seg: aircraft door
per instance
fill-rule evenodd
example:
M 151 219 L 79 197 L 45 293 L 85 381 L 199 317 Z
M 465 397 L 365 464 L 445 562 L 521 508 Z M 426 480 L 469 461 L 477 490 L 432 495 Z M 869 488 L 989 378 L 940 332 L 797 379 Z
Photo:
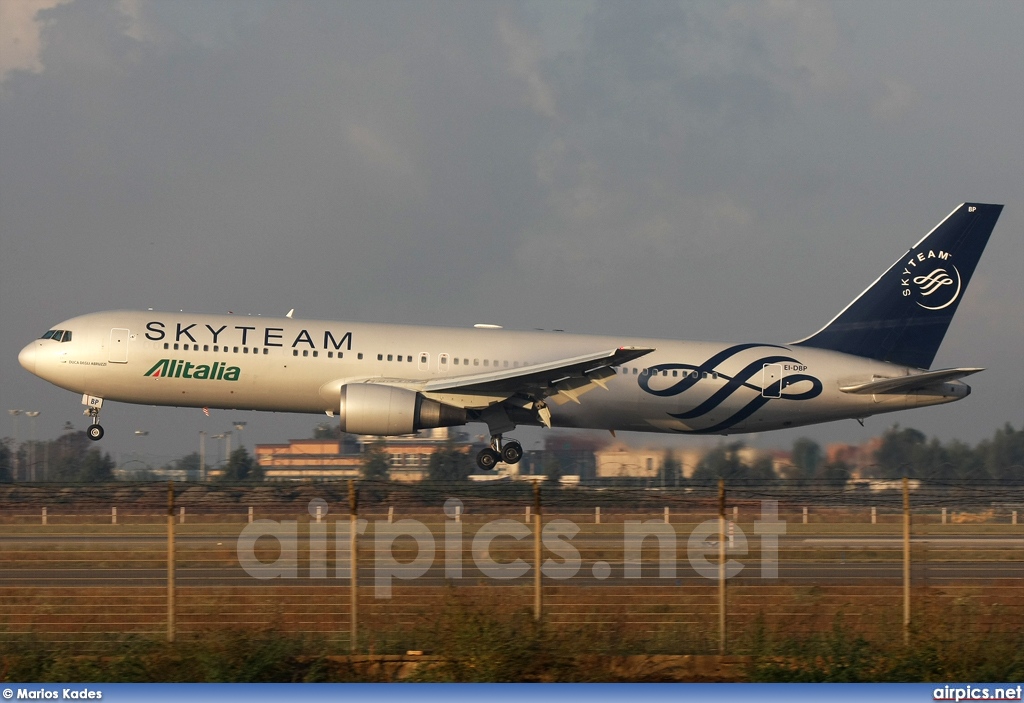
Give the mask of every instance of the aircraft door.
M 111 330 L 109 346 L 108 361 L 112 363 L 127 363 L 129 329 L 115 328 Z
M 420 352 L 418 359 L 418 369 L 421 371 L 427 371 L 429 368 L 429 353 L 425 352 Z
M 438 371 L 441 373 L 447 373 L 449 369 L 449 354 L 438 354 Z
M 777 398 L 781 397 L 783 372 L 781 364 L 763 364 L 762 397 Z

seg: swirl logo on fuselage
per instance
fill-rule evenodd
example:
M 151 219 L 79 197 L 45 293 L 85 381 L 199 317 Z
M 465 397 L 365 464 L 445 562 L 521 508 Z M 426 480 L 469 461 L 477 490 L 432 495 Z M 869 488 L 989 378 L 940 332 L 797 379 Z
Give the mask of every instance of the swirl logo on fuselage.
M 761 356 L 747 363 L 733 373 L 723 370 L 735 365 L 727 363 L 740 353 L 753 348 L 780 349 L 788 351 L 786 347 L 758 344 L 742 344 L 727 348 L 699 364 L 667 363 L 653 366 L 637 378 L 639 385 L 646 393 L 661 397 L 668 397 L 680 395 L 694 388 L 703 379 L 710 378 L 725 382 L 716 386 L 710 396 L 694 405 L 692 409 L 677 413 L 666 413 L 679 421 L 699 419 L 717 409 L 734 395 L 746 389 L 757 394 L 728 417 L 707 427 L 685 431 L 700 433 L 717 433 L 735 426 L 752 415 L 771 400 L 801 401 L 817 397 L 822 391 L 822 382 L 815 377 L 802 373 L 781 374 L 769 382 L 764 372 L 765 365 L 791 364 L 802 369 L 807 368 L 794 358 L 780 354 Z M 665 388 L 651 388 L 653 380 L 664 377 L 663 372 L 684 371 L 682 379 Z M 809 386 L 796 392 L 785 390 L 798 384 Z M 762 374 L 763 386 L 750 382 Z

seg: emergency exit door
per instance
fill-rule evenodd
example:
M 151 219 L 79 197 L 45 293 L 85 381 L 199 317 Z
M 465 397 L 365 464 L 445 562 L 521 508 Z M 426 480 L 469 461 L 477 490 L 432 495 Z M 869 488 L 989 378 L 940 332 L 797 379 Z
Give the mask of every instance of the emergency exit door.
M 763 364 L 762 396 L 766 397 L 775 398 L 781 397 L 783 372 L 782 365 L 778 364 Z

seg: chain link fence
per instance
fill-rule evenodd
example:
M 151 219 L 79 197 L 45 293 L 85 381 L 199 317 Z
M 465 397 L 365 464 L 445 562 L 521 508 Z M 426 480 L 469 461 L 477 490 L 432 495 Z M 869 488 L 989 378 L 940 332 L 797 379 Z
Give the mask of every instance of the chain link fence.
M 975 637 L 1019 636 L 1024 630 L 1024 486 L 909 482 L 907 512 L 901 481 L 849 490 L 810 483 L 725 483 L 722 503 L 716 485 L 691 485 L 685 489 L 573 488 L 526 484 L 458 485 L 359 482 L 354 505 L 345 483 L 258 486 L 155 484 L 55 487 L 20 485 L 0 489 L 0 642 L 73 644 L 85 653 L 115 641 L 185 639 L 228 629 L 267 639 L 284 634 L 321 638 L 348 652 L 432 651 L 457 620 L 526 618 L 577 636 L 579 652 L 741 653 L 765 638 L 799 638 L 839 631 L 874 641 L 896 640 L 910 632 L 960 633 Z M 353 529 L 356 533 L 356 579 L 351 573 Z

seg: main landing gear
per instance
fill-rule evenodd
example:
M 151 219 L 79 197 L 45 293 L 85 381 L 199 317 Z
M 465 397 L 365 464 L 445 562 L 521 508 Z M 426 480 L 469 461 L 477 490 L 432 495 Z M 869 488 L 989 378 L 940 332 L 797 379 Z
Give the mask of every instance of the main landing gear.
M 520 442 L 513 440 L 503 444 L 502 435 L 493 435 L 491 439 L 491 446 L 480 451 L 476 458 L 478 467 L 484 471 L 492 471 L 499 460 L 509 464 L 516 464 L 522 459 L 523 451 Z
M 104 435 L 104 429 L 99 423 L 100 410 L 102 406 L 103 400 L 89 395 L 85 395 L 82 400 L 83 404 L 87 406 L 84 414 L 90 418 L 90 425 L 87 431 L 87 435 L 91 441 L 99 441 Z

